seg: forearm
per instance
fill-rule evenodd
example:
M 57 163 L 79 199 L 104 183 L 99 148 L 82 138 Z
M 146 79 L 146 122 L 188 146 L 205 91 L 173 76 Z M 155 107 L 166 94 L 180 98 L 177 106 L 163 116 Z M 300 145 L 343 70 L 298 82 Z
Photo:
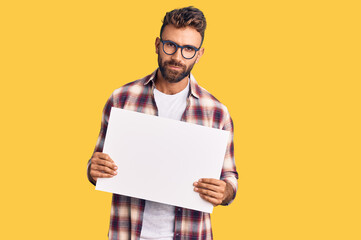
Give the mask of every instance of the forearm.
M 108 122 L 110 114 L 111 107 L 113 106 L 113 93 L 107 101 L 103 109 L 102 116 L 101 128 L 99 134 L 95 148 L 93 154 L 92 159 L 94 155 L 94 153 L 98 152 L 102 152 L 105 138 L 105 134 L 107 130 Z M 90 182 L 94 185 L 96 185 L 96 181 L 91 175 L 91 158 L 88 162 L 87 167 L 87 177 L 89 181 Z
M 87 175 L 89 182 L 93 184 L 94 185 L 96 185 L 96 181 L 91 177 L 90 173 L 91 167 L 90 169 L 91 160 L 91 158 L 88 162 L 87 167 Z
M 221 178 L 219 178 L 227 183 L 227 192 L 226 197 L 224 201 L 222 201 L 222 205 L 228 205 L 232 203 L 235 198 L 237 192 L 238 184 L 238 175 L 235 164 L 234 153 L 234 148 L 233 137 L 234 133 L 233 122 L 228 112 L 227 116 L 228 116 L 222 129 L 230 132 L 230 135 L 228 141 L 227 148 L 223 165 L 222 169 Z
M 233 187 L 229 182 L 225 181 L 226 183 L 225 193 L 225 197 L 222 202 L 221 205 L 227 205 L 233 200 L 234 196 L 234 192 Z

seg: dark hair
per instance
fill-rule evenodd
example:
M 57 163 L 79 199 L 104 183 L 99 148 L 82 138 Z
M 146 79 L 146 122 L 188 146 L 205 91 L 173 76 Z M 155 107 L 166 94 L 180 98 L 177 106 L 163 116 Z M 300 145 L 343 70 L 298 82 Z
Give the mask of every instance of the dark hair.
M 195 28 L 197 32 L 201 34 L 202 39 L 201 46 L 202 44 L 204 39 L 204 35 L 206 27 L 206 20 L 204 15 L 202 11 L 198 9 L 191 6 L 183 8 L 177 9 L 172 10 L 171 12 L 167 12 L 163 20 L 163 24 L 160 31 L 160 36 L 162 39 L 162 33 L 165 27 L 165 26 L 170 24 L 175 26 L 176 28 L 191 27 Z

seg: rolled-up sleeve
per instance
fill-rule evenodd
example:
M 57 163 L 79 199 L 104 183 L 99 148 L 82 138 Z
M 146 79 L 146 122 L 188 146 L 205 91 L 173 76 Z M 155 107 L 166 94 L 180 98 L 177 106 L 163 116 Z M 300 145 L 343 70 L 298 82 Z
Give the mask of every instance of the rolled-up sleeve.
M 110 112 L 113 105 L 113 94 L 112 94 L 107 101 L 103 109 L 102 114 L 101 127 L 97 141 L 94 149 L 93 154 L 96 152 L 102 152 L 103 150 L 104 143 L 105 137 L 107 130 Z M 87 168 L 87 176 L 89 181 L 94 185 L 95 185 L 95 181 L 94 180 L 90 175 L 90 171 L 91 159 L 88 161 Z
M 224 161 L 221 174 L 221 180 L 223 180 L 231 184 L 232 185 L 234 194 L 231 201 L 226 204 L 227 205 L 228 205 L 234 201 L 237 192 L 238 186 L 238 174 L 236 170 L 235 160 L 234 155 L 234 139 L 233 141 L 234 133 L 234 129 L 233 122 L 228 112 L 227 110 L 227 112 L 222 130 L 225 130 L 230 132 Z

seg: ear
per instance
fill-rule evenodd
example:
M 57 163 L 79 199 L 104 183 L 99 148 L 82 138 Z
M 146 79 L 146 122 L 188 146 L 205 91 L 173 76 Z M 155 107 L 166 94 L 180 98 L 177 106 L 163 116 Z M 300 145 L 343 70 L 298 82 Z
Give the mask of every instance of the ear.
M 201 48 L 198 52 L 197 59 L 196 57 L 196 62 L 197 64 L 204 53 L 204 48 Z
M 155 46 L 156 54 L 159 54 L 160 38 L 158 36 L 155 41 Z

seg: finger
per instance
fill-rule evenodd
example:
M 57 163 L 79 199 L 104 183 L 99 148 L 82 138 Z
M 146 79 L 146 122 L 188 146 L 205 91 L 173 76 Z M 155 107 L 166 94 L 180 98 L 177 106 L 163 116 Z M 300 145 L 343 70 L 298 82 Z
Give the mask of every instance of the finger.
M 105 166 L 99 165 L 91 165 L 91 170 L 95 170 L 99 172 L 106 173 L 113 175 L 115 175 L 118 173 L 111 168 Z
M 195 191 L 203 195 L 204 195 L 214 198 L 218 199 L 222 199 L 223 197 L 223 193 L 212 191 L 207 189 L 197 188 L 198 187 L 194 188 L 194 192 Z
M 202 178 L 201 180 L 200 178 L 198 182 L 210 184 L 218 186 L 222 186 L 225 185 L 225 182 L 222 180 L 210 178 Z
M 199 182 L 195 182 L 194 185 L 195 187 L 205 189 L 211 190 L 217 192 L 224 192 L 224 188 L 216 185 L 210 184 Z
M 98 158 L 106 160 L 113 162 L 114 162 L 110 157 L 108 154 L 100 152 L 95 152 L 94 155 L 95 156 Z
M 97 178 L 110 178 L 114 176 L 115 175 L 113 175 L 106 173 L 100 172 L 95 170 L 91 170 L 90 173 L 91 177 L 95 180 L 97 180 Z
M 220 205 L 222 202 L 222 200 L 211 197 L 206 195 L 200 194 L 200 197 L 205 200 L 209 202 L 214 206 Z
M 108 167 L 114 170 L 118 169 L 117 168 L 116 164 L 113 162 L 111 162 L 109 161 L 96 158 L 93 158 L 91 164 L 92 165 L 99 165 Z

